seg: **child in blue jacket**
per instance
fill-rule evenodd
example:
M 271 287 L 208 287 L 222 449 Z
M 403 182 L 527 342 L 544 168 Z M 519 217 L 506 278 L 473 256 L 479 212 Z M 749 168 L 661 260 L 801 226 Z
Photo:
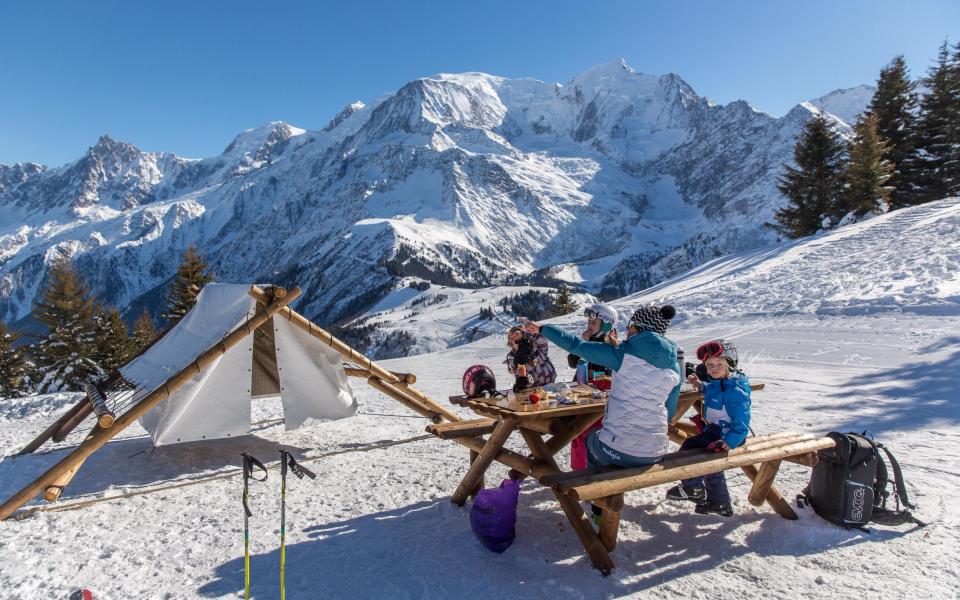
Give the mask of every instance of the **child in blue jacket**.
M 750 413 L 750 385 L 747 376 L 737 369 L 738 359 L 736 347 L 730 341 L 718 340 L 704 343 L 697 349 L 697 358 L 702 361 L 702 368 L 697 369 L 699 376 L 691 374 L 688 379 L 696 389 L 703 389 L 704 395 L 702 422 L 705 427 L 701 433 L 684 441 L 680 450 L 707 448 L 715 452 L 727 451 L 741 445 L 749 433 Z M 681 484 L 668 490 L 667 498 L 671 500 L 691 501 L 696 503 L 695 512 L 699 514 L 718 514 L 725 517 L 732 516 L 733 512 L 724 474 L 721 472 L 683 480 Z

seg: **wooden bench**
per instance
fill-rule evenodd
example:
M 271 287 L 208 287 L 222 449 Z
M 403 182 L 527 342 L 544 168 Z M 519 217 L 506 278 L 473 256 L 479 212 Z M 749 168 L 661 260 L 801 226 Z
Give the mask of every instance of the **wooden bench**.
M 817 451 L 835 445 L 831 438 L 818 438 L 811 434 L 784 432 L 763 436 L 749 437 L 742 446 L 724 453 L 715 453 L 700 449 L 674 452 L 666 455 L 660 463 L 636 468 L 601 467 L 582 471 L 554 474 L 542 478 L 541 483 L 552 487 L 555 492 L 566 495 L 574 501 L 590 501 L 604 509 L 599 533 L 602 544 L 610 552 L 615 547 L 625 492 L 701 476 L 734 468 L 742 468 L 754 483 L 747 498 L 755 507 L 767 502 L 775 512 L 788 519 L 797 519 L 796 513 L 772 485 L 783 460 L 809 465 L 813 462 Z
M 426 431 L 441 439 L 455 439 L 465 437 L 483 436 L 490 433 L 496 428 L 497 420 L 492 418 L 479 418 L 481 419 L 465 420 L 432 424 L 426 426 Z

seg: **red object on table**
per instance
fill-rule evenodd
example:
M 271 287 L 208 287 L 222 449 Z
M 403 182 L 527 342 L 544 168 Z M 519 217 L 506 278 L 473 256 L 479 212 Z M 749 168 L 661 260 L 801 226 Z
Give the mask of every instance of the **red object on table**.
M 540 398 L 539 394 L 535 393 L 533 393 L 528 396 L 530 403 L 535 404 L 539 402 Z
M 607 391 L 611 389 L 612 379 L 595 379 L 590 382 L 593 386 L 602 391 Z

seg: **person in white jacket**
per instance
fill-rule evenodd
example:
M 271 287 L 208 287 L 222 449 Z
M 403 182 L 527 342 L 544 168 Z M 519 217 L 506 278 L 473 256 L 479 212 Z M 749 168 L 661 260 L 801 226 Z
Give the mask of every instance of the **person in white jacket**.
M 668 450 L 668 418 L 674 412 L 679 394 L 681 378 L 677 358 L 677 345 L 664 335 L 676 311 L 672 306 L 645 305 L 637 309 L 631 318 L 627 332 L 627 339 L 618 346 L 583 340 L 552 325 L 541 326 L 526 319 L 528 331 L 539 333 L 564 350 L 582 357 L 592 363 L 613 369 L 612 384 L 601 429 L 591 432 L 586 441 L 589 466 L 608 465 L 634 467 L 658 462 Z

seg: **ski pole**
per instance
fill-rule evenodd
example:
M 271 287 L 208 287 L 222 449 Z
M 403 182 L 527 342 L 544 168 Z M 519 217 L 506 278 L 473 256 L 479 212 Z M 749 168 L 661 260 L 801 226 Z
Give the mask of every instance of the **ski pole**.
M 242 453 L 243 461 L 243 491 L 242 500 L 244 511 L 244 557 L 245 579 L 245 600 L 249 600 L 250 596 L 250 571 L 249 548 L 249 517 L 252 516 L 252 512 L 249 508 L 248 503 L 248 486 L 250 478 L 256 481 L 265 481 L 267 478 L 267 469 L 260 461 L 246 453 Z M 263 471 L 263 478 L 258 478 L 253 475 L 253 469 L 255 466 Z
M 281 508 L 280 539 L 280 596 L 281 600 L 285 600 L 285 506 L 286 484 L 286 477 L 288 466 L 293 473 L 301 480 L 305 474 L 311 479 L 315 479 L 315 474 L 305 467 L 298 464 L 290 452 L 280 449 L 281 459 Z

